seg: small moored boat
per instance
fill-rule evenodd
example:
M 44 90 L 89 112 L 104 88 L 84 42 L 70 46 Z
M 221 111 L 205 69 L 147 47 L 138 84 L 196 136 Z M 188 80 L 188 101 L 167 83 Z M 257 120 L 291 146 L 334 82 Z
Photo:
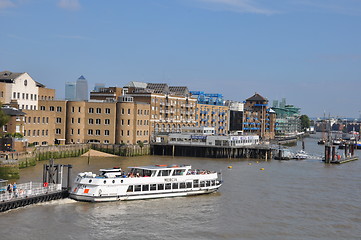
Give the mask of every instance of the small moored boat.
M 308 158 L 308 154 L 303 150 L 301 150 L 297 152 L 293 157 L 293 159 L 301 160 L 306 159 Z
M 190 165 L 151 165 L 153 166 L 130 167 L 130 171 L 126 173 L 119 168 L 105 169 L 100 169 L 100 174 L 96 175 L 91 172 L 83 172 L 78 174 L 74 182 L 74 184 L 70 192 L 70 198 L 81 201 L 100 202 L 105 201 L 132 200 L 171 197 L 195 195 L 210 193 L 217 191 L 222 184 L 220 177 L 220 173 L 209 171 L 196 169 L 192 169 Z

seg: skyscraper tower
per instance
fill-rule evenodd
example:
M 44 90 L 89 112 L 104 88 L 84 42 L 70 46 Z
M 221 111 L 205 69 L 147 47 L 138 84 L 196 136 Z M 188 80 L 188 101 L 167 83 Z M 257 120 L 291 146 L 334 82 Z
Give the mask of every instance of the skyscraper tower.
M 88 85 L 87 81 L 83 75 L 82 75 L 77 79 L 76 84 L 76 100 L 81 101 L 88 101 Z
M 66 82 L 65 87 L 65 100 L 73 101 L 76 100 L 76 83 L 74 82 Z

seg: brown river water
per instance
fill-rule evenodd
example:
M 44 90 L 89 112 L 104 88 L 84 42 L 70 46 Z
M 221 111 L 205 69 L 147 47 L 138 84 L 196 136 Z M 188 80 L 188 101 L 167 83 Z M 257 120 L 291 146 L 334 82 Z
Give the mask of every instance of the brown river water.
M 58 200 L 17 209 L 0 214 L 0 239 L 110 239 L 231 239 L 300 240 L 361 239 L 361 160 L 339 165 L 326 165 L 318 158 L 296 161 L 290 161 L 243 159 L 215 159 L 161 156 L 143 156 L 130 158 L 121 157 L 111 158 L 91 158 L 89 166 L 87 157 L 57 160 L 56 163 L 73 164 L 72 180 L 78 172 L 87 171 L 97 172 L 100 168 L 137 166 L 155 164 L 190 164 L 195 168 L 222 171 L 224 183 L 217 193 L 199 196 L 122 202 L 98 203 L 77 202 L 69 199 Z M 17 182 L 42 181 L 42 162 L 36 166 L 21 170 L 21 178 Z M 306 152 L 318 156 L 323 153 L 323 146 L 317 146 L 317 136 L 305 139 Z M 291 149 L 296 150 L 301 148 L 301 142 Z M 361 149 L 356 153 L 361 156 Z M 233 168 L 229 169 L 230 164 Z

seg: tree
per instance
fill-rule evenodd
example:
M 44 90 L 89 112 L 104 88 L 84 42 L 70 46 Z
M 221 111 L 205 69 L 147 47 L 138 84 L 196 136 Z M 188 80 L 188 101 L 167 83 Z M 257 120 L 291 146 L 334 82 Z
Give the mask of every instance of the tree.
M 138 144 L 140 148 L 143 148 L 144 147 L 144 143 L 142 141 L 138 140 L 137 144 Z
M 310 127 L 310 120 L 308 116 L 306 115 L 302 115 L 300 116 L 301 124 L 301 129 L 304 130 L 305 130 Z
M 6 115 L 2 109 L 2 105 L 0 102 L 0 127 L 2 127 L 7 124 L 10 119 L 10 118 L 7 114 Z

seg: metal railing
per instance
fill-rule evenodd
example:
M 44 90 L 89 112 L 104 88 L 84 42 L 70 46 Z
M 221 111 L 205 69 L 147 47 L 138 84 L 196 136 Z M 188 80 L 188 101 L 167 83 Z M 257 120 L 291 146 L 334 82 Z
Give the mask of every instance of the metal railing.
M 13 200 L 28 198 L 36 196 L 41 195 L 58 192 L 62 190 L 61 184 L 48 184 L 45 188 L 43 183 L 29 182 L 28 183 L 18 184 L 17 183 L 17 188 L 15 192 L 12 190 L 11 192 L 7 191 L 4 191 L 0 193 L 0 202 L 4 202 L 8 201 Z

